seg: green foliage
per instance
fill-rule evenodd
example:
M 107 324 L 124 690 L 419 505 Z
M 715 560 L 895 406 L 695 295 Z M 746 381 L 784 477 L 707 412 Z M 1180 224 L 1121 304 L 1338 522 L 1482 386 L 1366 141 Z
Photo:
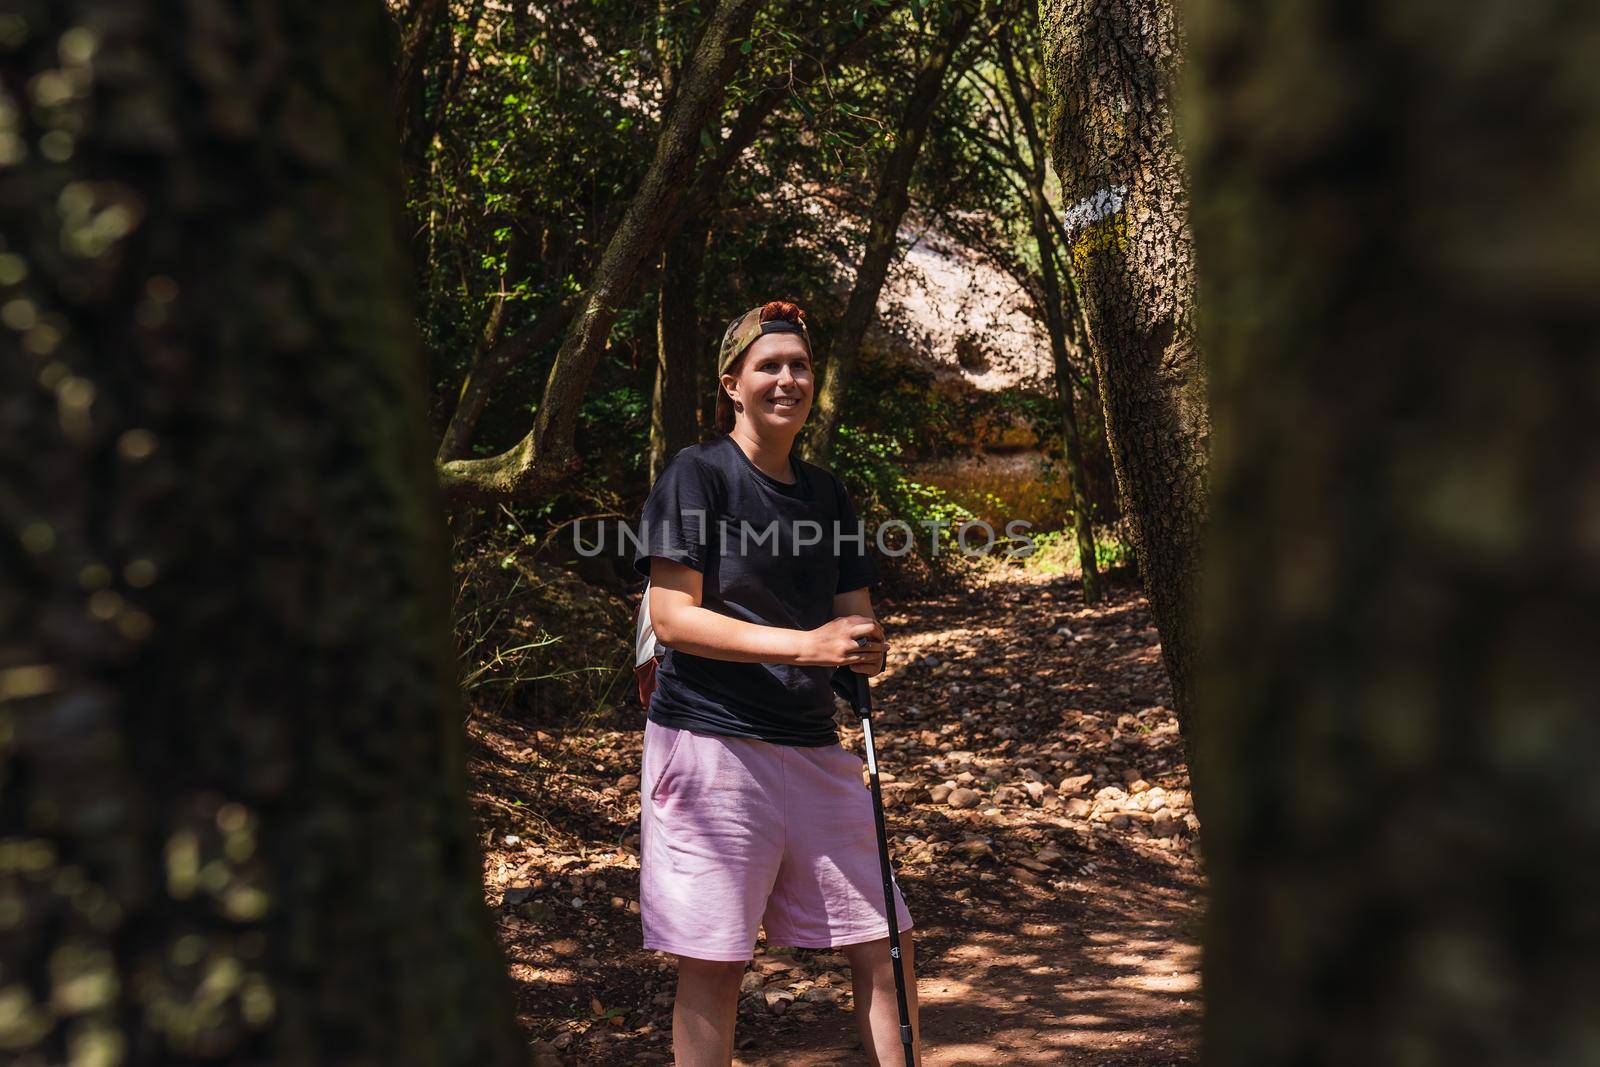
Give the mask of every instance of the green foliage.
M 1069 519 L 1067 526 L 1058 530 L 1030 533 L 1035 550 L 1023 560 L 1026 567 L 1045 574 L 1077 574 L 1081 572 L 1079 551 L 1074 530 Z M 1095 549 L 1097 569 L 1103 572 L 1128 567 L 1132 561 L 1131 548 L 1119 538 L 1097 535 Z
M 635 385 L 624 384 L 586 396 L 579 409 L 579 438 L 586 443 L 591 441 L 600 447 L 589 450 L 594 464 L 613 468 L 613 472 L 623 483 L 635 483 L 644 480 L 647 468 L 651 401 L 649 393 Z
M 941 554 L 955 545 L 955 527 L 976 517 L 972 511 L 952 501 L 941 489 L 909 479 L 902 466 L 906 450 L 901 439 L 847 425 L 841 427 L 834 454 L 833 471 L 845 482 L 860 515 L 870 530 L 883 521 L 898 520 L 910 525 L 917 553 L 930 557 L 934 531 L 921 523 L 943 523 L 938 532 Z M 894 548 L 900 544 L 890 534 L 884 539 Z

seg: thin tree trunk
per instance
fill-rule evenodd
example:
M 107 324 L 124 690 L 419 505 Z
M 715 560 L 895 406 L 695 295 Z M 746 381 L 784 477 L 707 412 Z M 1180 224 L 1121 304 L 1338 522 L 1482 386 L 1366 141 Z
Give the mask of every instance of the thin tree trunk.
M 761 0 L 721 0 L 707 24 L 663 126 L 651 164 L 603 254 L 550 371 L 532 430 L 510 450 L 491 458 L 447 461 L 439 467 L 441 483 L 448 500 L 458 502 L 524 499 L 569 477 L 578 465 L 573 439 L 579 404 L 614 323 L 632 291 L 641 266 L 658 254 L 668 220 L 690 175 L 702 128 L 718 111 L 727 83 L 743 56 L 739 48 Z
M 526 361 L 567 327 L 576 311 L 579 301 L 570 298 L 542 313 L 533 324 L 506 337 L 478 346 L 458 396 L 457 403 L 442 438 L 437 457 L 439 463 L 462 457 L 470 444 L 478 422 L 495 389 L 510 370 Z
M 1076 399 L 1072 379 L 1072 363 L 1069 355 L 1064 315 L 1061 311 L 1061 293 L 1052 269 L 1046 283 L 1046 298 L 1057 311 L 1047 319 L 1063 430 L 1064 450 L 1070 482 L 1070 499 L 1074 514 L 1074 531 L 1079 556 L 1084 602 L 1094 604 L 1100 600 L 1100 581 L 1082 441 L 1075 409 Z
M 1025 90 L 1008 39 L 1003 35 L 998 43 L 1002 67 L 1028 145 L 1030 166 L 1026 176 L 1029 200 L 1030 223 L 1039 259 L 1043 309 L 1049 337 L 1063 427 L 1064 451 L 1071 485 L 1070 494 L 1085 602 L 1092 605 L 1100 600 L 1100 581 L 1081 436 L 1079 432 L 1068 344 L 1068 304 L 1056 271 L 1054 234 L 1048 219 L 1049 211 L 1045 194 L 1046 160 L 1044 141 L 1034 117 L 1034 96 Z
M 838 431 L 848 387 L 853 377 L 865 334 L 876 315 L 877 302 L 889 268 L 898 250 L 897 232 L 909 204 L 909 182 L 940 95 L 948 68 L 976 22 L 978 10 L 974 3 L 962 0 L 944 33 L 919 70 L 896 127 L 896 143 L 880 173 L 864 252 L 832 350 L 827 355 L 811 418 L 806 447 L 808 460 L 824 466 L 829 462 Z
M 1206 959 L 1206 1062 L 1214 1065 L 1589 1064 L 1600 1058 L 1600 806 L 1594 764 L 1600 741 L 1600 409 L 1595 338 L 1600 335 L 1600 265 L 1591 225 L 1600 204 L 1600 99 L 1593 67 L 1600 8 L 1530 0 L 1515 11 L 1434 2 L 1372 11 L 1359 35 L 1326 32 L 1351 9 L 1331 2 L 1255 11 L 1203 0 L 1191 16 L 1198 95 L 1193 110 L 1195 217 L 1204 274 L 1218 444 L 1207 604 L 1202 758 L 1212 794 L 1205 835 L 1212 889 Z
M 55 0 L 29 5 L 0 56 L 0 79 L 9 88 L 65 78 L 82 91 L 15 117 L 24 144 L 52 127 L 73 129 L 71 155 L 20 154 L 0 174 L 0 229 L 6 236 L 5 431 L 16 456 L 4 493 L 10 548 L 0 555 L 3 835 L 5 1050 L 18 1063 L 393 1065 L 478 1067 L 527 1063 L 482 894 L 481 862 L 467 810 L 461 707 L 449 634 L 446 549 L 425 429 L 423 377 L 398 229 L 398 171 L 381 6 L 302 0 L 200 7 L 139 0 Z
M 1077 205 L 1121 195 L 1121 210 L 1087 227 L 1071 251 L 1101 385 L 1105 424 L 1124 511 L 1132 522 L 1139 562 L 1174 692 L 1177 715 L 1191 745 L 1195 707 L 1196 639 L 1194 601 L 1200 544 L 1205 520 L 1209 429 L 1204 369 L 1193 329 L 1194 278 L 1182 167 L 1171 124 L 1170 92 L 1179 62 L 1179 36 L 1169 0 L 1129 0 L 1111 5 L 1095 0 L 1045 0 L 1041 11 L 1051 103 L 1051 148 L 1071 226 Z M 1195 781 L 1202 819 L 1205 782 Z
M 649 465 L 652 484 L 670 458 L 680 450 L 696 442 L 698 435 L 696 415 L 699 399 L 700 366 L 703 362 L 699 321 L 698 295 L 707 239 L 707 229 L 704 221 L 697 221 L 671 237 L 664 247 L 658 291 L 657 367 L 653 393 Z
M 408 145 L 417 139 L 415 132 L 424 124 L 419 122 L 422 98 L 423 73 L 427 63 L 429 50 L 448 11 L 448 0 L 412 0 L 400 25 L 393 88 L 393 111 L 400 141 L 408 146 L 404 154 L 410 156 L 413 151 Z M 408 164 L 421 157 L 419 152 Z

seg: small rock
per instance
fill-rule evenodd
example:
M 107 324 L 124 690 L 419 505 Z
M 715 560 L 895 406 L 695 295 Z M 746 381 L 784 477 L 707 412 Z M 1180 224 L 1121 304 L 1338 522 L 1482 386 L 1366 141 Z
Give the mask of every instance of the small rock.
M 985 856 L 992 856 L 993 852 L 989 843 L 981 838 L 968 838 L 954 846 L 953 850 L 970 859 L 974 859 Z
M 1024 788 L 1028 795 L 1031 801 L 1037 804 L 1041 802 L 1047 791 L 1048 787 L 1041 782 L 1036 780 L 1031 780 L 1024 783 Z
M 934 785 L 930 791 L 930 798 L 933 804 L 944 804 L 953 791 L 953 787 L 945 784 Z
M 1184 828 L 1182 823 L 1178 820 L 1162 816 L 1156 819 L 1151 826 L 1151 835 L 1158 838 L 1168 838 L 1180 835 Z
M 762 991 L 765 985 L 765 977 L 757 971 L 749 971 L 744 974 L 740 986 L 741 993 L 756 993 Z
M 1119 813 L 1114 815 L 1108 820 L 1110 825 L 1116 829 L 1126 829 L 1131 825 L 1132 819 L 1127 813 Z
M 640 787 L 640 780 L 639 776 L 631 773 L 622 776 L 618 779 L 616 785 L 618 789 L 626 793 L 636 790 Z
M 829 986 L 813 986 L 802 994 L 800 999 L 805 1002 L 815 1004 L 833 1004 L 838 1000 L 839 991 Z
M 1128 787 L 1129 794 L 1139 794 L 1145 792 L 1150 789 L 1149 783 L 1143 779 L 1139 778 L 1131 782 Z
M 1039 876 L 1021 866 L 1015 866 L 1006 869 L 1006 873 L 1015 881 L 1028 885 L 1037 885 L 1041 883 Z
M 524 885 L 506 888 L 502 903 L 508 906 L 514 906 L 530 901 L 535 891 L 531 886 Z
M 976 806 L 982 798 L 980 793 L 975 790 L 963 787 L 951 791 L 947 798 L 947 802 L 950 807 L 961 809 L 970 808 Z
M 1086 817 L 1090 813 L 1092 806 L 1088 800 L 1082 797 L 1072 797 L 1065 803 L 1065 811 L 1068 816 L 1079 818 Z
M 893 782 L 885 784 L 880 787 L 883 803 L 886 808 L 896 808 L 904 806 L 912 802 L 913 794 L 919 791 L 917 786 L 912 783 Z
M 1094 778 L 1092 774 L 1082 774 L 1063 778 L 1058 788 L 1060 793 L 1067 796 L 1071 796 L 1085 791 Z

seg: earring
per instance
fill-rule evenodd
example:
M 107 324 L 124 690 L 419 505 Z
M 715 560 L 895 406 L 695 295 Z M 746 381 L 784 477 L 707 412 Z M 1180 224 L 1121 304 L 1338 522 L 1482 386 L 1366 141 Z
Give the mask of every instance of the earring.
M 734 403 L 734 407 L 736 412 L 741 412 L 744 410 L 743 406 L 741 402 L 735 399 Z

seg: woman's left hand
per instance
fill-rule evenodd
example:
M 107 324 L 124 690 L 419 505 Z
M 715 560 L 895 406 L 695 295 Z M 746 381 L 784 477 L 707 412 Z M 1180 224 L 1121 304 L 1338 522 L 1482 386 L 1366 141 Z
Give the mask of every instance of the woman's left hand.
M 871 677 L 880 673 L 886 668 L 888 645 L 885 640 L 881 655 L 863 662 L 851 664 L 850 669 L 855 672 Z M 858 640 L 858 644 L 866 642 Z

